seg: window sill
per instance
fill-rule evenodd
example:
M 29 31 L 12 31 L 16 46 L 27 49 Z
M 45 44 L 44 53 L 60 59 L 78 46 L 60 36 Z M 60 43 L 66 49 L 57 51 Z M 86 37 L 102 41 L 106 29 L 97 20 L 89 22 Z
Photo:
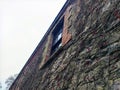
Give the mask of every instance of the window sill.
M 51 64 L 51 63 L 54 59 L 56 57 L 60 54 L 59 53 L 63 51 L 63 46 L 61 46 L 58 48 L 59 49 L 55 51 L 49 58 L 43 65 L 40 69 L 44 69 L 46 67 Z

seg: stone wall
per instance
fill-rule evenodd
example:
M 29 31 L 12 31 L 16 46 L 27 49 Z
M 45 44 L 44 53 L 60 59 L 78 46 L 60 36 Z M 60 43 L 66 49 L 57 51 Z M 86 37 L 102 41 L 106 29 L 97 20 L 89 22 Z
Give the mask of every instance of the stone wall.
M 39 64 L 36 64 L 36 69 L 30 74 L 24 78 L 27 78 L 21 84 L 21 86 L 17 85 L 19 86 L 18 90 L 115 90 L 120 90 L 120 0 L 77 0 L 69 6 L 68 7 L 65 13 L 65 20 L 64 27 L 71 36 L 73 38 L 63 46 L 49 58 L 47 63 L 40 69 L 37 66 Z M 17 90 L 16 88 L 11 88 L 11 90 Z

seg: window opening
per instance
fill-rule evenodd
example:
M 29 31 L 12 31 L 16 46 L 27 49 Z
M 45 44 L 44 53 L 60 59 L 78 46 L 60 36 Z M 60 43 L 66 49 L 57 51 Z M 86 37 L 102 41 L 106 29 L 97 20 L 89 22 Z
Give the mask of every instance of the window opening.
M 63 18 L 58 24 L 54 30 L 52 34 L 53 34 L 53 40 L 52 47 L 51 54 L 55 52 L 62 44 L 62 37 L 63 25 L 63 21 L 64 23 Z

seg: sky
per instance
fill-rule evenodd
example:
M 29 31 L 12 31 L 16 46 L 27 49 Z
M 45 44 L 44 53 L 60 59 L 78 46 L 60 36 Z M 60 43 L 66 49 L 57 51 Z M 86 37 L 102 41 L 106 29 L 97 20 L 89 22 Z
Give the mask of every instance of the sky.
M 4 81 L 10 76 L 19 73 L 27 61 L 34 50 L 37 46 L 43 36 L 48 29 L 51 24 L 55 18 L 65 2 L 67 1 L 65 0 L 0 0 L 0 81 Z

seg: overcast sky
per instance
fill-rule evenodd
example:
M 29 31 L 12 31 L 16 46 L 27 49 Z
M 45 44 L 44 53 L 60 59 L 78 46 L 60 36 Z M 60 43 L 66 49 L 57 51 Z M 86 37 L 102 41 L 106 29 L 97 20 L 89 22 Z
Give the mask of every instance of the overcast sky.
M 2 79 L 2 81 L 9 77 L 9 76 L 20 72 L 20 71 L 30 56 L 36 47 L 54 19 L 62 7 L 66 0 L 0 0 L 0 82 Z

